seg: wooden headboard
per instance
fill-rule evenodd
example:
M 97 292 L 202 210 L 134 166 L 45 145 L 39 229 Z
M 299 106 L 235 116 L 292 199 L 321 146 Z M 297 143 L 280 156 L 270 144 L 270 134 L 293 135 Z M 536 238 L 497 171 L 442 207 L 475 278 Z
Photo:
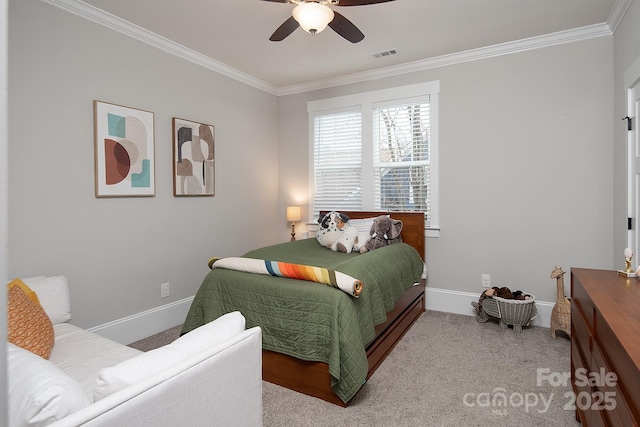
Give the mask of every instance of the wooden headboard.
M 401 234 L 403 242 L 407 243 L 416 249 L 424 261 L 425 257 L 425 242 L 424 237 L 425 233 L 424 226 L 425 222 L 424 217 L 424 213 L 418 212 L 395 212 L 373 211 L 344 211 L 342 210 L 338 212 L 345 214 L 351 219 L 361 219 L 380 216 L 381 215 L 390 215 L 392 218 L 401 220 L 403 223 L 403 228 Z M 320 211 L 320 217 L 324 216 L 329 211 Z

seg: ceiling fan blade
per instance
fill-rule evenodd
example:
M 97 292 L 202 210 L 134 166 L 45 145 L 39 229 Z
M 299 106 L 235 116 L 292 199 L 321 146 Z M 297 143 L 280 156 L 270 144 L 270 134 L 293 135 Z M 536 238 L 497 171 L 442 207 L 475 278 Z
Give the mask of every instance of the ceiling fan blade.
M 269 39 L 271 41 L 281 41 L 283 40 L 299 27 L 299 23 L 291 16 L 279 27 L 276 30 Z
M 357 43 L 364 39 L 364 34 L 349 20 L 339 13 L 334 11 L 334 18 L 328 25 L 337 33 L 344 38 L 353 43 Z
M 335 6 L 355 6 L 368 5 L 382 3 L 391 1 L 395 1 L 393 0 L 340 0 L 338 4 Z M 277 1 L 275 0 L 266 0 L 269 1 Z
M 387 2 L 396 0 L 340 0 L 336 6 L 357 6 L 374 4 Z M 264 1 L 283 3 L 289 3 L 289 0 L 261 0 Z

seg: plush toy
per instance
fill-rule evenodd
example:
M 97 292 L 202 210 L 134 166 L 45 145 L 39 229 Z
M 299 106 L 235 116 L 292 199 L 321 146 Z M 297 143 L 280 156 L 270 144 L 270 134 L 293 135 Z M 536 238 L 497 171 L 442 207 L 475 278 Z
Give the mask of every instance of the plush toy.
M 319 244 L 328 248 L 331 249 L 334 245 L 343 235 L 343 229 L 349 220 L 348 216 L 335 211 L 330 211 L 318 220 L 319 225 L 316 234 L 316 238 Z
M 366 244 L 369 240 L 370 236 L 368 232 L 357 231 L 357 230 L 356 226 L 352 228 L 356 228 L 356 236 L 354 240 L 353 250 L 362 253 L 364 253 L 368 251 Z
M 494 287 L 484 291 L 482 294 L 488 296 L 486 297 L 491 297 L 495 296 L 506 299 L 525 300 L 531 299 L 531 295 L 527 294 L 522 291 L 518 290 L 512 292 L 508 287 Z
M 341 252 L 346 253 L 350 253 L 354 250 L 359 252 L 364 245 L 359 245 L 359 234 L 356 228 L 351 225 L 347 222 L 342 230 L 342 235 L 331 247 L 332 250 Z
M 382 215 L 375 219 L 371 228 L 370 233 L 371 238 L 366 243 L 364 252 L 376 249 L 394 243 L 402 242 L 401 233 L 403 225 L 402 221 L 400 220 L 393 219 L 386 215 Z
M 316 235 L 317 242 L 322 245 L 334 251 L 345 253 L 351 253 L 353 250 L 362 252 L 365 248 L 364 243 L 367 239 L 362 239 L 359 235 L 357 229 L 349 224 L 349 216 L 335 211 L 331 211 L 318 220 L 319 226 Z

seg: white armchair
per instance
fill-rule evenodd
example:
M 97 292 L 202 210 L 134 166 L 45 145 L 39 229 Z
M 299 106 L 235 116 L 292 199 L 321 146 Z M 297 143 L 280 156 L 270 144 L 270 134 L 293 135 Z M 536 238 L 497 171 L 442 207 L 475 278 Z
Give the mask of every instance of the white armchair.
M 262 422 L 262 365 L 261 330 L 257 327 L 246 330 L 244 317 L 238 312 L 230 313 L 181 337 L 169 345 L 144 353 L 79 328 L 67 322 L 71 319 L 67 281 L 63 276 L 47 277 L 22 279 L 37 294 L 43 308 L 54 324 L 55 342 L 49 361 L 13 345 L 8 346 L 9 408 L 10 426 L 38 426 L 65 427 L 88 426 L 198 426 L 227 425 L 260 426 Z

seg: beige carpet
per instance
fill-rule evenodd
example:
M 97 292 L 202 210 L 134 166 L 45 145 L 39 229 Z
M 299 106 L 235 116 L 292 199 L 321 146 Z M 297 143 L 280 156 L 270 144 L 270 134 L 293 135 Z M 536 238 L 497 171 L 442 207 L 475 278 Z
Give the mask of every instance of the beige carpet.
M 574 417 L 574 411 L 565 407 L 571 403 L 569 382 L 562 384 L 561 377 L 570 372 L 570 345 L 568 337 L 561 334 L 557 340 L 551 339 L 548 328 L 528 327 L 520 335 L 511 329 L 503 330 L 494 322 L 478 323 L 474 317 L 427 311 L 416 323 L 376 372 L 353 399 L 348 408 L 341 408 L 269 383 L 263 382 L 263 420 L 265 426 L 466 426 L 579 426 Z M 180 326 L 164 333 L 131 345 L 146 351 L 171 341 L 179 335 Z

